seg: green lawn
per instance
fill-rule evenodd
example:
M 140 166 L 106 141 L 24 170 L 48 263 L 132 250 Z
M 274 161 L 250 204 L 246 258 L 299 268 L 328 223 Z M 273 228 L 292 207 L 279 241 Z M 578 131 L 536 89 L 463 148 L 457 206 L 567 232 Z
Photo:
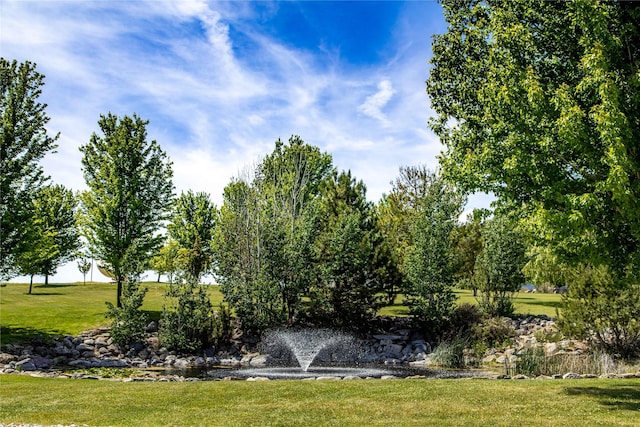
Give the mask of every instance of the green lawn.
M 114 284 L 106 283 L 70 283 L 66 284 L 50 284 L 46 286 L 34 283 L 32 294 L 28 295 L 28 284 L 8 284 L 0 289 L 0 317 L 1 333 L 0 342 L 5 343 L 19 341 L 33 335 L 76 335 L 85 330 L 108 325 L 110 320 L 105 318 L 106 306 L 104 302 L 108 301 L 115 304 L 116 296 L 116 288 Z M 152 319 L 158 319 L 164 303 L 164 295 L 167 285 L 150 282 L 142 284 L 149 289 L 142 309 L 147 311 Z M 211 302 L 217 307 L 223 298 L 217 286 L 210 286 Z
M 209 426 L 289 425 L 366 426 L 581 426 L 640 426 L 640 388 L 637 380 L 373 380 L 347 381 L 191 382 L 187 383 L 129 383 L 102 381 L 34 378 L 26 376 L 0 375 L 0 423 L 72 424 L 98 426 L 179 426 L 186 425 Z
M 529 293 L 522 293 L 516 293 L 514 301 L 517 314 L 532 315 L 539 315 L 544 314 L 552 317 L 556 317 L 556 309 L 561 308 L 561 295 L 557 294 Z M 408 314 L 408 308 L 402 304 L 403 298 L 401 294 L 396 300 L 395 304 L 385 307 L 380 310 L 380 314 L 387 315 L 399 316 Z M 459 304 L 466 303 L 477 304 L 477 300 L 473 295 L 471 290 L 457 289 L 454 291 L 458 298 L 457 303 Z
M 5 343 L 20 341 L 34 335 L 76 335 L 85 330 L 108 325 L 109 321 L 103 316 L 106 310 L 105 301 L 115 303 L 116 291 L 114 284 L 104 283 L 70 283 L 66 284 L 34 284 L 32 295 L 27 295 L 28 284 L 8 284 L 0 289 L 0 342 Z M 553 294 L 536 294 L 518 293 L 515 300 L 517 313 L 526 314 L 546 314 L 550 316 L 556 316 L 556 308 L 560 306 L 562 296 Z M 164 301 L 164 294 L 167 284 L 148 282 L 143 284 L 149 289 L 142 309 L 147 311 L 152 319 L 159 319 Z M 408 309 L 401 304 L 403 296 L 399 296 L 395 304 L 382 309 L 379 314 L 388 315 L 408 315 Z M 458 303 L 477 303 L 470 290 L 455 290 L 458 297 Z M 213 306 L 219 306 L 222 300 L 222 295 L 217 286 L 209 286 Z

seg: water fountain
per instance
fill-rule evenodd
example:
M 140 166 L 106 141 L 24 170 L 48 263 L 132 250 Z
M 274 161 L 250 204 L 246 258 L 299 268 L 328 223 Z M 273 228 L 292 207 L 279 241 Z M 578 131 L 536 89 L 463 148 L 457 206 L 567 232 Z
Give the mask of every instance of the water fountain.
M 297 362 L 298 366 L 274 366 L 243 368 L 222 373 L 212 372 L 214 376 L 226 375 L 242 377 L 300 378 L 335 377 L 339 378 L 352 377 L 380 377 L 393 374 L 390 370 L 380 366 L 365 366 L 358 363 L 361 347 L 358 340 L 352 336 L 338 331 L 323 329 L 299 329 L 291 330 L 286 329 L 269 332 L 263 336 L 260 348 L 262 353 L 272 355 L 276 360 Z M 318 358 L 322 359 L 323 365 L 313 362 Z

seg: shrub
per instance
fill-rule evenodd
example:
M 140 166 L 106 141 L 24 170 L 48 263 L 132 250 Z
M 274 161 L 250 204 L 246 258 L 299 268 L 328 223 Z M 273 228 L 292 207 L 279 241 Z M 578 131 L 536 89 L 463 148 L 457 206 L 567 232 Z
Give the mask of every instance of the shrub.
M 232 337 L 233 328 L 230 309 L 227 304 L 223 304 L 218 311 L 214 313 L 212 325 L 212 342 L 217 346 L 228 343 Z
M 138 279 L 131 279 L 124 283 L 123 294 L 121 300 L 121 307 L 118 307 L 109 302 L 106 303 L 108 308 L 106 317 L 113 319 L 110 335 L 116 343 L 122 346 L 127 346 L 131 344 L 142 340 L 145 335 L 145 329 L 148 319 L 147 314 L 140 310 L 148 288 L 140 288 Z
M 640 285 L 619 276 L 606 267 L 599 267 L 588 266 L 577 269 L 573 272 L 568 290 L 568 294 L 563 297 L 564 306 L 558 324 L 561 330 L 567 335 L 582 339 L 588 339 L 594 343 L 596 347 L 610 353 L 629 358 L 640 354 Z
M 548 376 L 563 374 L 570 372 L 584 375 L 588 374 L 597 375 L 620 371 L 621 367 L 616 364 L 613 358 L 605 352 L 599 351 L 579 355 L 573 354 L 558 354 L 551 356 L 546 356 L 544 350 L 539 347 L 537 348 L 528 348 L 518 354 L 518 358 L 513 365 L 505 365 L 506 371 L 508 375 L 519 374 L 526 375 L 530 377 L 534 377 L 543 375 Z
M 472 329 L 472 341 L 475 343 L 485 344 L 488 348 L 498 348 L 507 346 L 512 341 L 516 334 L 515 330 L 511 324 L 499 318 L 486 318 Z
M 212 333 L 212 306 L 204 286 L 196 283 L 181 283 L 171 285 L 167 296 L 173 299 L 173 304 L 164 306 L 159 334 L 160 342 L 169 349 L 181 351 L 194 351 L 200 349 L 209 343 Z
M 455 308 L 451 316 L 451 320 L 447 331 L 444 333 L 445 339 L 452 339 L 456 337 L 472 338 L 474 329 L 483 321 L 483 315 L 476 304 L 464 303 Z
M 463 338 L 455 338 L 449 341 L 443 341 L 434 351 L 431 356 L 431 360 L 434 364 L 450 369 L 457 369 L 465 367 L 465 360 L 464 353 L 469 341 Z

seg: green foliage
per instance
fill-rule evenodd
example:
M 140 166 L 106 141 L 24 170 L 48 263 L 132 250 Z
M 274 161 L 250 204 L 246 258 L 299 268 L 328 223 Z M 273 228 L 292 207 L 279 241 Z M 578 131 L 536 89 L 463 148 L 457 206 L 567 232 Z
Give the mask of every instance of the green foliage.
M 487 348 L 501 348 L 506 346 L 513 341 L 516 333 L 513 327 L 499 318 L 487 317 L 473 327 L 472 334 L 472 342 L 482 344 Z
M 324 189 L 320 212 L 322 220 L 321 230 L 316 240 L 317 268 L 320 273 L 319 281 L 310 290 L 310 306 L 312 318 L 328 326 L 341 327 L 360 327 L 373 317 L 381 305 L 378 295 L 382 288 L 381 281 L 375 275 L 375 253 L 376 226 L 372 204 L 366 200 L 366 188 L 363 182 L 352 177 L 350 172 L 335 173 Z
M 412 315 L 430 337 L 439 338 L 446 330 L 455 306 L 455 295 L 453 291 L 453 252 L 450 237 L 462 208 L 462 200 L 456 191 L 433 173 L 428 180 L 428 184 L 415 207 L 415 213 L 412 231 L 413 243 L 406 261 L 408 284 L 406 299 Z
M 137 116 L 120 118 L 110 113 L 97 121 L 104 136 L 92 134 L 89 143 L 80 147 L 84 177 L 89 190 L 81 194 L 83 214 L 82 229 L 89 243 L 91 253 L 105 264 L 115 274 L 117 285 L 117 307 L 121 305 L 122 282 L 127 275 L 141 272 L 144 265 L 161 244 L 163 237 L 157 233 L 167 217 L 173 197 L 172 171 L 171 164 L 156 141 L 147 142 L 146 122 Z
M 483 235 L 484 245 L 483 250 L 476 260 L 476 274 L 474 278 L 480 291 L 480 306 L 483 311 L 492 316 L 511 316 L 515 310 L 513 301 L 514 295 L 524 282 L 524 276 L 522 270 L 525 263 L 525 248 L 523 239 L 520 233 L 515 229 L 515 225 L 505 217 L 496 217 L 486 224 Z
M 187 280 L 198 283 L 203 273 L 210 269 L 213 261 L 213 237 L 216 225 L 218 213 L 208 194 L 203 192 L 195 193 L 189 191 L 179 196 L 174 205 L 172 218 L 168 226 L 169 234 L 172 240 L 176 242 L 179 248 L 177 258 L 187 276 Z M 169 245 L 165 256 L 171 256 Z M 170 260 L 165 258 L 167 269 L 170 265 Z
M 431 361 L 435 364 L 442 367 L 450 369 L 460 369 L 466 366 L 464 353 L 468 343 L 467 339 L 461 337 L 457 337 L 449 341 L 444 341 L 440 343 L 433 352 L 431 356 Z
M 212 327 L 212 343 L 217 346 L 225 344 L 231 340 L 233 332 L 233 327 L 231 314 L 231 310 L 227 304 L 221 304 L 218 311 L 214 312 Z
M 638 47 L 640 43 L 640 8 L 633 2 L 579 0 L 568 2 L 544 2 L 529 0 L 495 1 L 468 1 L 442 0 L 443 11 L 449 25 L 446 33 L 434 36 L 432 64 L 427 90 L 437 116 L 430 124 L 447 148 L 441 158 L 443 172 L 464 190 L 493 192 L 502 206 L 520 209 L 521 223 L 535 245 L 548 253 L 539 262 L 578 268 L 583 265 L 606 269 L 614 281 L 592 281 L 590 291 L 580 291 L 570 311 L 583 311 L 576 320 L 584 328 L 604 335 L 606 329 L 596 321 L 609 315 L 592 316 L 586 311 L 606 300 L 609 314 L 615 318 L 619 306 L 631 307 L 625 299 L 635 294 L 640 274 L 640 152 L 640 80 L 638 76 Z
M 169 349 L 180 351 L 194 351 L 200 349 L 209 344 L 212 336 L 212 305 L 204 286 L 195 282 L 186 282 L 171 284 L 167 296 L 171 301 L 163 307 L 162 315 L 159 332 L 160 343 Z
M 48 283 L 48 276 L 55 274 L 59 265 L 66 263 L 75 259 L 81 246 L 76 220 L 76 214 L 78 202 L 73 192 L 60 185 L 43 187 L 35 196 L 32 203 L 32 216 L 37 223 L 36 227 L 44 238 L 41 240 L 36 238 L 35 245 L 41 248 L 51 247 L 38 264 L 37 273 L 45 276 L 45 284 Z M 47 237 L 50 236 L 50 242 Z
M 0 58 L 0 113 L 2 124 L 0 128 L 0 278 L 7 279 L 19 274 L 16 257 L 36 248 L 36 244 L 27 242 L 28 239 L 38 237 L 38 233 L 31 233 L 29 228 L 24 226 L 32 220 L 31 215 L 32 201 L 36 193 L 48 180 L 38 162 L 50 151 L 55 149 L 58 136 L 50 137 L 47 133 L 46 125 L 50 121 L 45 111 L 47 105 L 38 102 L 44 83 L 44 76 L 36 71 L 36 64 L 28 61 L 21 63 Z
M 610 353 L 626 357 L 637 356 L 640 352 L 640 287 L 637 283 L 627 284 L 625 278 L 616 277 L 614 272 L 604 267 L 583 266 L 574 269 L 569 276 L 568 294 L 563 297 L 564 306 L 559 322 L 559 327 L 565 334 L 591 340 L 599 348 Z
M 168 274 L 169 283 L 173 283 L 174 275 L 179 271 L 179 247 L 178 242 L 170 238 L 166 242 L 150 260 L 150 267 L 158 273 L 158 282 L 162 274 Z
M 148 288 L 141 288 L 137 277 L 130 276 L 125 283 L 121 300 L 121 307 L 106 301 L 107 309 L 106 317 L 112 319 L 110 335 L 116 343 L 124 347 L 142 340 L 145 335 L 145 329 L 148 319 L 147 315 L 141 308 Z
M 86 284 L 86 275 L 90 270 L 92 265 L 92 261 L 83 254 L 81 254 L 77 262 L 78 269 L 81 273 L 83 276 L 83 283 Z
M 249 183 L 239 180 L 234 180 L 225 187 L 219 225 L 216 230 L 215 242 L 217 262 L 217 274 L 223 295 L 241 321 L 243 329 L 250 331 L 260 331 L 272 326 L 282 324 L 285 320 L 285 311 L 277 284 L 270 280 L 263 266 L 263 238 L 261 220 L 264 216 L 260 206 L 258 189 Z
M 468 215 L 466 222 L 457 225 L 452 232 L 451 238 L 454 251 L 453 259 L 456 282 L 457 287 L 465 289 L 474 289 L 474 297 L 477 292 L 477 284 L 474 279 L 475 273 L 476 260 L 482 252 L 483 246 L 482 231 L 486 217 L 489 215 L 488 211 L 483 209 L 475 209 L 472 213 Z
M 618 367 L 613 359 L 606 353 L 596 351 L 579 355 L 559 353 L 548 357 L 540 346 L 535 348 L 527 348 L 518 353 L 518 357 L 514 364 L 505 366 L 508 375 L 516 375 L 520 374 L 532 377 L 557 375 L 561 375 L 570 372 L 580 374 L 600 375 L 608 373 L 617 372 Z

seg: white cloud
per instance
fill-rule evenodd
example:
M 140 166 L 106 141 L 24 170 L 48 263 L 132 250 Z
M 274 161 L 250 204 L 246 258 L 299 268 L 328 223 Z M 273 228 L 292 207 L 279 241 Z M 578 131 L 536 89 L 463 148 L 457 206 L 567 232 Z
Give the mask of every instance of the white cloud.
M 378 91 L 374 94 L 369 96 L 365 99 L 364 103 L 359 106 L 358 110 L 367 115 L 378 120 L 384 124 L 389 125 L 389 121 L 382 110 L 392 98 L 395 93 L 395 91 L 390 80 L 382 80 L 378 85 Z

